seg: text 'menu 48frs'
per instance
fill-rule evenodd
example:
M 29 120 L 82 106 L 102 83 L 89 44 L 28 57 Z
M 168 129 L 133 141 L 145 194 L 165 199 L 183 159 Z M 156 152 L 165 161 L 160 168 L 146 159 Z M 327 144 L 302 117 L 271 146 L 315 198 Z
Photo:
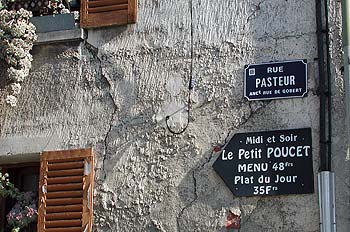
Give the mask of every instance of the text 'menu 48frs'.
M 314 189 L 311 128 L 284 130 L 260 132 L 244 133 L 235 134 L 222 151 L 213 165 L 214 169 L 227 185 L 234 195 L 241 196 L 273 195 L 288 194 L 300 194 L 313 193 Z

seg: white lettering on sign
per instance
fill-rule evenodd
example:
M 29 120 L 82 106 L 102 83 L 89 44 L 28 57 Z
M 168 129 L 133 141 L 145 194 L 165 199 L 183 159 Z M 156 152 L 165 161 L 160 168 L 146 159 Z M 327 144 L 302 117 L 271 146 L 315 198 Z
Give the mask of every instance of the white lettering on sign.
M 229 152 L 226 154 L 225 155 L 226 151 L 224 149 L 222 152 L 222 160 L 224 161 L 228 160 L 232 160 L 233 158 L 233 152 Z
M 280 67 L 268 67 L 267 69 L 267 73 L 279 73 L 277 72 L 282 73 L 283 71 L 283 66 L 278 66 Z
M 285 76 L 281 76 L 256 78 L 255 82 L 255 86 L 256 88 L 273 87 L 279 87 L 286 86 L 295 85 L 295 76 L 293 75 L 289 75 Z
M 282 135 L 284 134 L 280 135 L 280 139 L 279 139 L 281 143 L 286 142 L 293 142 L 297 141 L 297 137 L 299 136 L 291 134 L 289 135 Z
M 235 185 L 239 183 L 240 184 L 252 184 L 254 181 L 254 176 L 247 177 L 241 176 L 235 176 L 234 181 L 234 183 Z
M 295 88 L 291 89 L 282 89 L 282 93 L 301 93 L 302 92 L 302 88 Z
M 277 183 L 295 183 L 297 178 L 297 176 L 282 176 L 281 174 L 281 176 L 277 174 L 276 177 L 276 178 L 274 182 Z
M 261 93 L 260 89 L 259 91 L 250 92 L 249 95 L 250 96 L 257 96 L 261 94 Z
M 308 151 L 309 153 L 310 146 L 306 146 L 299 146 L 281 147 L 268 147 L 267 150 L 267 158 L 271 158 L 272 155 L 274 158 L 278 158 L 283 157 L 283 158 L 290 157 L 306 157 L 309 155 Z
M 275 140 L 275 136 L 270 136 L 272 137 L 268 137 L 267 140 L 268 143 L 275 143 L 276 141 Z
M 263 91 L 263 95 L 265 95 L 272 94 L 272 90 L 267 90 L 269 91 Z
M 266 172 L 268 169 L 268 164 L 266 163 L 251 163 L 247 164 L 238 164 L 238 172 L 244 172 L 242 173 L 249 172 L 262 172 L 260 171 Z
M 214 165 L 214 169 L 218 172 L 233 193 L 238 196 L 267 195 L 313 193 L 314 189 L 312 161 L 311 128 L 290 130 L 250 132 L 246 133 L 235 134 L 228 145 L 222 151 Z
M 269 194 L 271 190 L 276 191 L 278 190 L 278 187 L 276 186 L 252 186 L 254 187 L 254 191 L 253 194 L 256 195 L 260 195 Z
M 258 178 L 258 183 L 263 184 L 270 183 L 271 181 L 271 180 L 270 176 L 266 176 L 262 175 Z
M 238 153 L 238 158 L 240 159 L 244 158 L 245 159 L 260 159 L 261 157 L 262 149 L 255 148 L 255 149 L 248 150 L 248 151 L 244 149 L 239 149 Z
M 246 144 L 259 144 L 264 143 L 263 138 L 263 136 L 259 136 L 255 137 L 256 136 L 249 136 L 251 137 L 247 137 L 246 140 Z

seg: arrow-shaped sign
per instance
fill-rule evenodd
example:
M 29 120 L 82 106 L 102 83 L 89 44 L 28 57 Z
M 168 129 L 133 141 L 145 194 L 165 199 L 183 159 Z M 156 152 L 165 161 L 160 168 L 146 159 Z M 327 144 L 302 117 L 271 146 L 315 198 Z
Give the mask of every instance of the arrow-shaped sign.
M 302 129 L 284 130 L 275 131 L 244 133 L 235 134 L 223 150 L 213 165 L 214 169 L 227 185 L 234 195 L 241 196 L 271 195 L 288 194 L 301 194 L 314 192 L 312 149 L 311 127 Z

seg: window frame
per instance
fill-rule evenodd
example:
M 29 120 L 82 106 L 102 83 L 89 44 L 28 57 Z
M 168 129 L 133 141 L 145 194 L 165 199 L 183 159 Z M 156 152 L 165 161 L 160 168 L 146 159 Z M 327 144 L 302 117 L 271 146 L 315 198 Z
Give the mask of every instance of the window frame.
M 40 178 L 40 161 L 36 162 L 32 162 L 14 163 L 4 164 L 0 164 L 1 170 L 4 173 L 8 172 L 9 169 L 20 168 L 34 167 L 38 169 L 38 175 Z M 0 210 L 0 230 L 5 229 L 6 213 L 6 198 L 4 198 L 0 197 L 0 203 L 1 201 Z M 36 190 L 38 190 L 39 186 L 39 181 L 37 184 Z

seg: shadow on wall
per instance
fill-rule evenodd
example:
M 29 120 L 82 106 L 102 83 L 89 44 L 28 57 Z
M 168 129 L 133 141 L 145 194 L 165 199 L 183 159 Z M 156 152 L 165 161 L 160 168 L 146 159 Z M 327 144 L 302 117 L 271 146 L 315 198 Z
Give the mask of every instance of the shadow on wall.
M 5 100 L 7 93 L 5 91 L 5 85 L 7 78 L 7 71 L 6 73 L 7 68 L 3 61 L 1 59 L 0 62 L 0 106 L 1 108 L 4 103 L 5 105 Z
M 7 71 L 7 66 L 1 59 L 0 62 L 0 91 L 4 89 L 5 88 L 5 84 L 7 79 L 7 74 L 6 69 Z
M 119 38 L 128 31 L 128 27 L 131 27 L 131 25 L 126 25 L 128 26 L 121 25 L 123 26 L 119 26 L 113 27 L 113 30 L 111 30 L 108 27 L 96 29 L 89 29 L 88 34 L 88 43 L 97 48 L 103 47 L 106 44 L 118 44 L 118 38 Z

